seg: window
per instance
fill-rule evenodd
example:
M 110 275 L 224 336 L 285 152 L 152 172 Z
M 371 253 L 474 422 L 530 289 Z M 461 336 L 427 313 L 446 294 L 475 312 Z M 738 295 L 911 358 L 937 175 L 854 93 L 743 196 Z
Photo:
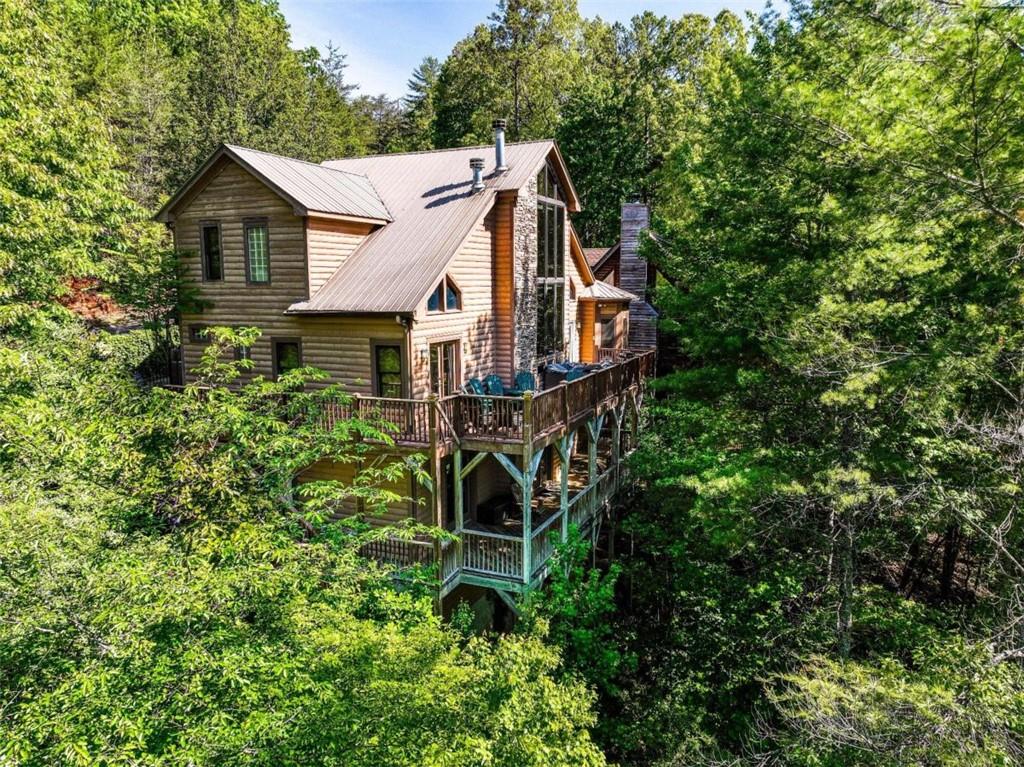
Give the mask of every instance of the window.
M 189 340 L 193 343 L 208 343 L 209 341 L 207 334 L 207 328 L 202 325 L 190 325 L 189 330 Z
M 201 224 L 200 238 L 203 279 L 209 281 L 218 281 L 223 279 L 223 267 L 221 243 L 221 232 L 219 222 Z
M 247 360 L 251 360 L 251 347 L 237 346 L 234 349 L 234 357 L 235 361 L 239 362 Z
M 549 165 L 547 166 L 538 173 L 537 182 L 537 193 L 540 197 L 544 197 L 554 201 L 563 201 L 564 199 L 557 177 Z
M 430 362 L 431 390 L 439 396 L 446 396 L 456 393 L 459 383 L 459 366 L 458 361 L 459 341 L 450 341 L 430 345 Z
M 537 234 L 537 353 L 543 355 L 563 351 L 565 343 L 565 245 L 566 231 L 565 210 L 554 174 L 546 167 L 538 177 Z
M 270 283 L 269 243 L 268 228 L 266 221 L 253 221 L 244 223 L 244 237 L 246 261 L 246 269 L 247 283 Z
M 403 394 L 402 357 L 400 345 L 382 345 L 374 345 L 374 374 L 375 394 L 378 396 L 400 398 Z
M 610 317 L 601 320 L 600 346 L 603 348 L 614 348 L 616 335 L 615 330 L 616 321 L 614 317 Z
M 297 339 L 274 339 L 273 344 L 273 367 L 275 378 L 294 369 L 302 367 L 301 342 Z
M 427 306 L 427 312 L 436 312 L 457 311 L 462 309 L 461 293 L 452 279 L 446 276 L 437 286 L 428 299 Z

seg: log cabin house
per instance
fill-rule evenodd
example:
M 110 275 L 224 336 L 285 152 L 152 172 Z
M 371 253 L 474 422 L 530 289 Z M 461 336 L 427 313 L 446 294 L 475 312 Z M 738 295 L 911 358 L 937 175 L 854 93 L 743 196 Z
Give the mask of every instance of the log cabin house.
M 555 541 L 573 524 L 592 534 L 625 478 L 622 460 L 635 442 L 646 377 L 653 372 L 653 322 L 642 299 L 645 265 L 636 253 L 639 230 L 648 223 L 644 206 L 625 204 L 617 268 L 630 277 L 618 285 L 596 279 L 569 219 L 580 203 L 557 145 L 551 140 L 504 144 L 504 121 L 495 121 L 495 145 L 333 160 L 320 165 L 235 146 L 222 145 L 156 215 L 171 228 L 186 271 L 207 306 L 200 314 L 181 313 L 183 378 L 188 379 L 202 352 L 204 328 L 220 325 L 257 326 L 263 333 L 250 350 L 254 375 L 273 376 L 299 365 L 320 367 L 357 397 L 338 411 L 381 415 L 395 426 L 395 445 L 380 449 L 386 455 L 421 453 L 429 456 L 429 487 L 410 481 L 395 489 L 410 500 L 369 521 L 386 526 L 409 518 L 456 532 L 456 542 L 389 540 L 372 544 L 370 554 L 396 565 L 438 563 L 441 599 L 456 592 L 471 599 L 490 589 L 506 600 L 544 581 Z M 355 467 L 317 463 L 298 479 L 352 477 Z M 488 171 L 483 155 L 493 150 L 494 164 Z

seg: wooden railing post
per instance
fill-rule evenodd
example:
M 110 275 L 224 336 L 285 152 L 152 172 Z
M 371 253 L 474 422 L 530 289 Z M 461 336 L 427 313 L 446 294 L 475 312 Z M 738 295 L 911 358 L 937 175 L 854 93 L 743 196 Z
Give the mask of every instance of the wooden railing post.
M 528 588 L 531 582 L 532 570 L 532 506 L 533 474 L 531 469 L 533 462 L 533 439 L 532 404 L 533 396 L 532 392 L 528 391 L 523 394 L 523 422 L 522 429 L 523 441 L 522 460 L 523 464 L 522 473 L 522 489 L 523 507 L 522 511 L 523 527 L 523 582 Z
M 568 394 L 568 384 L 563 380 L 560 384 L 562 408 L 562 417 L 566 429 L 568 429 L 570 424 L 569 399 Z
M 561 461 L 560 484 L 560 509 L 562 514 L 561 525 L 561 542 L 566 542 L 568 535 L 569 514 L 568 501 L 568 486 L 572 445 L 572 441 L 568 433 L 559 440 L 559 450 Z

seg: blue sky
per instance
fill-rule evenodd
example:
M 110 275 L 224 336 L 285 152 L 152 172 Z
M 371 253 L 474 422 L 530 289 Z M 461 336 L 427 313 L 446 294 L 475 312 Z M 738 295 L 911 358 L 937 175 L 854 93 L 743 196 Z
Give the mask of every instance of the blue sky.
M 279 0 L 281 9 L 290 26 L 294 45 L 299 48 L 314 45 L 323 50 L 330 40 L 348 56 L 348 80 L 359 84 L 361 94 L 386 93 L 394 98 L 405 94 L 407 78 L 415 66 L 428 54 L 443 59 L 457 41 L 486 19 L 495 7 L 494 0 Z M 599 16 L 607 21 L 626 21 L 643 10 L 674 17 L 689 13 L 715 14 L 725 7 L 741 15 L 748 10 L 758 12 L 765 6 L 762 0 L 579 0 L 580 12 L 587 17 Z

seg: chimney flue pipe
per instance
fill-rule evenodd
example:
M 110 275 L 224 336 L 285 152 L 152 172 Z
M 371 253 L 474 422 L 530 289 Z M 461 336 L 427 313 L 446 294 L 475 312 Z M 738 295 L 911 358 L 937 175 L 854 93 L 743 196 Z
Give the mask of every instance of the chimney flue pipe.
M 496 172 L 501 173 L 507 170 L 508 167 L 505 161 L 505 136 L 506 120 L 502 119 L 495 119 L 492 124 L 494 130 L 495 144 L 495 160 L 496 164 L 495 168 Z
M 474 193 L 478 192 L 484 189 L 484 184 L 482 176 L 482 172 L 485 164 L 483 158 L 474 157 L 470 159 L 470 168 L 472 169 L 473 179 L 471 190 Z

